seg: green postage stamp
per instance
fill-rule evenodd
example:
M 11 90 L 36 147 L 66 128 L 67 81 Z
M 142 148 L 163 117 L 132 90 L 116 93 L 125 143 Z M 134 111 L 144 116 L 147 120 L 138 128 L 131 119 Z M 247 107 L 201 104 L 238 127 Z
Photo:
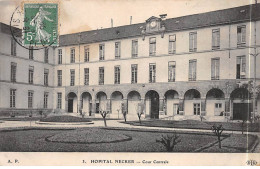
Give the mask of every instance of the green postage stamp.
M 59 26 L 58 19 L 58 3 L 25 3 L 24 6 L 24 23 L 23 40 L 24 46 L 58 46 L 58 24 Z

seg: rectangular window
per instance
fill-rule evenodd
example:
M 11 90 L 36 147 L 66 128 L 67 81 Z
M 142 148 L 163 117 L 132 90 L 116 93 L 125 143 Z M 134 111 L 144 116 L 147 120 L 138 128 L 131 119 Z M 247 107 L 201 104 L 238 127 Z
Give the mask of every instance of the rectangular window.
M 62 64 L 62 49 L 58 49 L 58 64 Z
M 44 62 L 47 63 L 48 63 L 49 59 L 48 61 L 49 49 L 50 48 L 45 48 L 44 53 Z
M 44 85 L 47 86 L 48 86 L 48 80 L 49 70 L 48 69 L 44 69 Z
M 11 42 L 11 55 L 16 56 L 16 42 L 12 37 Z
M 176 62 L 175 61 L 172 61 L 168 62 L 168 82 L 174 82 L 175 81 L 176 69 Z
M 71 48 L 70 51 L 70 63 L 75 63 L 75 48 Z
M 153 37 L 149 39 L 149 55 L 152 56 L 156 55 L 156 39 L 157 38 Z
M 138 65 L 136 64 L 132 64 L 131 67 L 131 83 L 133 84 L 137 83 L 137 75 Z
M 189 35 L 189 51 L 192 52 L 196 52 L 197 50 L 197 32 L 190 32 Z
M 134 58 L 138 56 L 138 40 L 132 40 L 132 57 Z
M 29 66 L 29 73 L 28 78 L 29 76 L 28 81 L 28 83 L 31 84 L 33 84 L 34 68 L 33 66 Z
M 222 104 L 220 103 L 215 103 L 215 109 L 221 109 L 222 108 Z
M 240 26 L 238 26 L 237 29 L 237 45 L 238 47 L 243 46 L 247 45 L 246 44 L 246 26 L 244 25 Z
M 176 35 L 169 35 L 169 49 L 168 50 L 169 54 L 172 54 L 176 53 Z
M 119 42 L 115 42 L 115 59 L 120 59 L 121 47 L 121 43 Z
M 70 86 L 74 86 L 75 84 L 75 69 L 70 69 Z
M 149 65 L 149 82 L 151 83 L 155 83 L 156 81 L 156 64 L 154 63 L 150 64 Z
M 84 68 L 84 85 L 89 85 L 89 68 Z
M 212 48 L 213 50 L 218 49 L 220 49 L 220 29 L 219 28 L 217 29 L 213 29 L 212 32 Z
M 237 56 L 236 70 L 237 70 L 236 74 L 236 78 L 238 79 L 242 79 L 246 78 L 246 57 L 244 56 Z
M 16 89 L 10 89 L 10 108 L 15 108 L 16 106 L 15 107 L 16 103 Z
M 114 79 L 115 77 L 114 82 L 116 84 L 120 84 L 120 66 L 115 66 L 114 69 L 114 75 L 115 73 Z
M 189 60 L 189 81 L 196 81 L 196 70 L 197 60 Z
M 62 86 L 62 70 L 57 70 L 57 76 L 58 86 Z
M 194 115 L 200 115 L 200 103 L 194 103 L 193 105 Z
M 99 60 L 104 60 L 104 59 L 105 55 L 104 57 L 105 53 L 105 45 L 104 44 L 100 44 L 99 47 Z
M 16 82 L 16 75 L 17 63 L 11 62 L 11 82 Z
M 99 85 L 103 85 L 104 83 L 104 67 L 99 67 Z
M 34 59 L 33 52 L 33 47 L 29 47 L 29 59 L 32 60 Z
M 33 91 L 28 91 L 28 108 L 33 108 Z
M 212 58 L 211 61 L 211 80 L 219 80 L 219 76 L 220 64 L 220 58 Z
M 90 53 L 89 50 L 89 46 L 85 46 L 84 49 L 84 62 L 89 62 L 89 59 L 90 55 L 89 57 Z
M 58 92 L 60 93 L 57 93 L 57 109 L 61 109 L 62 107 L 62 93 Z
M 48 92 L 44 92 L 44 102 L 43 106 L 46 110 L 48 107 Z

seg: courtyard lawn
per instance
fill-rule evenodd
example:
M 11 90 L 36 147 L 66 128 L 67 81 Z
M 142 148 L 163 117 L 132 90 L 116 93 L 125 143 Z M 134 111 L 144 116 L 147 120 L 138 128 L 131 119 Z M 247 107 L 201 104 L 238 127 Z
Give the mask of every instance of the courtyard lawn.
M 215 125 L 219 125 L 221 124 L 224 128 L 225 130 L 234 131 L 242 131 L 241 122 L 240 123 L 236 122 L 213 122 L 192 120 L 177 121 L 169 120 L 143 120 L 140 125 L 139 121 L 129 121 L 125 123 L 138 126 L 156 127 L 175 128 L 194 129 L 206 129 L 211 130 L 211 128 L 215 123 Z M 255 124 L 247 123 L 249 124 L 245 124 L 244 131 L 255 132 L 259 132 L 260 130 L 260 123 L 253 123 Z
M 1 121 L 37 121 L 41 119 L 41 117 L 37 116 L 39 117 L 27 117 L 29 116 L 23 117 L 18 117 L 20 116 L 16 117 L 10 117 L 0 118 Z
M 35 152 L 166 152 L 165 146 L 164 148 L 161 143 L 156 142 L 156 140 L 161 138 L 162 135 L 172 134 L 172 131 L 146 130 L 137 130 L 133 131 L 129 129 L 122 129 L 105 128 L 107 129 L 99 128 L 80 128 L 82 129 L 68 130 L 55 130 L 39 129 L 7 131 L 0 131 L 0 151 Z M 218 139 L 211 133 L 177 133 L 180 137 L 181 141 L 174 149 L 175 152 L 192 152 L 200 148 L 213 143 Z M 100 140 L 104 139 L 105 133 L 112 134 L 113 138 L 111 139 L 116 139 L 117 141 L 112 143 L 93 143 L 97 140 L 101 142 Z M 96 139 L 91 137 L 95 136 L 97 137 L 98 133 L 102 134 Z M 72 137 L 68 138 L 68 136 L 80 136 L 78 141 L 78 137 Z M 87 144 L 83 142 L 90 141 L 91 144 Z M 121 140 L 126 138 L 132 138 L 121 141 L 117 140 Z M 84 135 L 87 138 L 84 141 Z M 91 133 L 95 133 L 95 134 L 91 136 Z M 71 143 L 75 141 L 78 143 Z M 87 137 L 91 138 L 89 140 Z
M 64 116 L 53 116 L 41 119 L 39 120 L 42 122 L 60 122 L 64 123 L 68 122 L 66 123 L 73 122 L 90 122 L 92 121 L 86 118 L 77 117 L 73 116 L 66 116 L 62 115 Z
M 229 137 L 223 140 L 222 143 L 222 148 L 220 149 L 218 148 L 218 144 L 216 144 L 213 146 L 207 149 L 203 150 L 203 152 L 224 152 L 228 153 L 229 152 L 246 152 L 247 150 L 251 150 L 253 147 L 257 138 L 257 136 L 251 135 L 239 135 L 235 134 L 231 136 L 233 137 Z

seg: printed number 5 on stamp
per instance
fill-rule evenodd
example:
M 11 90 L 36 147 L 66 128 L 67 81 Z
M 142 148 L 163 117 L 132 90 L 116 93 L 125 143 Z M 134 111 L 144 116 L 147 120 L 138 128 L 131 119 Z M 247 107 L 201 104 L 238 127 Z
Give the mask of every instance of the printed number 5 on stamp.
M 26 46 L 58 46 L 58 24 L 59 26 L 58 19 L 58 4 L 54 3 L 25 3 L 24 6 L 24 27 L 25 31 L 23 31 L 23 45 Z

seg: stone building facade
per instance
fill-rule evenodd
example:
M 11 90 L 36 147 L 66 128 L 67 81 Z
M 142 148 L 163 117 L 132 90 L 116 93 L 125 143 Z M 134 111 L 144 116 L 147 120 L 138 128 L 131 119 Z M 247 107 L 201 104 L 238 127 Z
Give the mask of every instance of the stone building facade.
M 255 4 L 217 11 L 168 19 L 152 16 L 143 23 L 70 34 L 60 36 L 60 46 L 33 52 L 34 58 L 30 58 L 28 50 L 14 44 L 7 25 L 1 23 L 0 50 L 0 111 L 2 115 L 10 111 L 23 111 L 43 109 L 50 111 L 70 113 L 79 113 L 81 109 L 88 116 L 98 116 L 99 110 L 110 110 L 110 118 L 122 118 L 122 102 L 130 118 L 137 118 L 137 112 L 141 102 L 145 108 L 145 118 L 176 119 L 199 119 L 201 115 L 208 120 L 224 120 L 228 118 L 236 120 L 253 117 L 260 113 L 260 98 L 259 94 L 260 76 L 260 69 L 253 65 L 260 65 L 260 55 L 256 55 L 260 50 L 260 21 L 259 4 Z M 33 84 L 30 80 L 30 73 L 33 72 Z M 48 80 L 46 85 L 46 75 Z

